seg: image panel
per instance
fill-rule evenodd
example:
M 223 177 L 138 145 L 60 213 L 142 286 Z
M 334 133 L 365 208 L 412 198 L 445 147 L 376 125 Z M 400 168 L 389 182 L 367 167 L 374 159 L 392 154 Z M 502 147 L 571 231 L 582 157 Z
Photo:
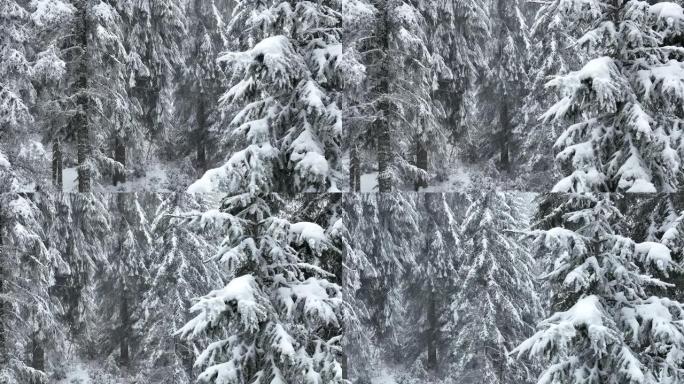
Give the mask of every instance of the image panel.
M 683 156 L 682 137 L 684 60 L 680 50 L 684 24 L 684 13 L 681 2 L 623 2 L 611 4 L 597 2 L 591 6 L 570 6 L 562 2 L 463 0 L 424 3 L 395 0 L 354 0 L 345 3 L 345 54 L 348 59 L 345 118 L 352 139 L 350 177 L 353 192 L 425 191 L 430 192 L 463 191 L 487 178 L 503 189 L 543 192 L 604 192 L 637 193 L 674 192 L 682 187 Z M 606 33 L 605 25 L 614 25 L 615 32 L 605 39 L 595 38 Z M 627 52 L 621 48 L 626 40 L 631 42 Z
M 350 240 L 345 261 L 344 289 L 346 302 L 353 308 L 345 327 L 346 375 L 352 383 L 392 384 L 403 383 L 536 383 L 543 379 L 573 384 L 587 381 L 576 372 L 586 372 L 597 383 L 615 380 L 626 382 L 642 377 L 674 382 L 684 379 L 681 364 L 668 362 L 684 349 L 681 322 L 684 318 L 682 259 L 684 199 L 676 194 L 619 195 L 615 194 L 540 194 L 488 190 L 464 193 L 347 194 Z M 622 369 L 627 358 L 631 369 Z
M 168 0 L 161 5 L 151 2 L 69 0 L 41 1 L 4 0 L 0 8 L 0 170 L 0 179 L 11 178 L 11 182 L 1 186 L 0 192 L 159 192 L 230 193 L 249 187 L 275 193 L 332 192 L 348 190 L 348 142 L 342 126 L 342 74 L 337 63 L 342 61 L 341 3 L 337 1 L 258 2 L 239 0 Z
M 304 378 L 322 383 L 342 383 L 342 257 L 341 194 L 263 195 L 259 197 L 147 193 L 47 195 L 49 194 L 0 194 L 0 364 L 0 376 L 10 383 L 194 383 L 198 380 L 211 383 L 241 383 L 267 377 L 285 383 L 299 382 Z

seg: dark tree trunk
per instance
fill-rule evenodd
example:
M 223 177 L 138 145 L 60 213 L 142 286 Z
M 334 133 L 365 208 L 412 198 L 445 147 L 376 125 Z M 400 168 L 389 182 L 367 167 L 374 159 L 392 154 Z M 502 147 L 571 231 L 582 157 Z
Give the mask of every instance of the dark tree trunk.
M 87 94 L 88 80 L 87 21 L 87 2 L 83 0 L 79 2 L 78 11 L 80 22 L 77 28 L 76 35 L 78 39 L 78 44 L 82 50 L 79 64 L 77 86 L 77 96 L 76 100 L 78 107 L 77 113 L 74 117 L 74 122 L 77 139 L 78 182 L 79 192 L 84 193 L 90 192 L 91 188 L 90 172 L 88 159 L 90 154 L 88 118 L 89 108 L 89 99 Z
M 128 305 L 128 301 L 127 294 L 125 289 L 123 289 L 121 294 L 120 307 L 120 320 L 121 324 L 120 341 L 120 363 L 123 368 L 128 368 L 130 359 L 129 356 L 129 346 L 128 342 L 129 332 L 130 317 Z
M 416 139 L 416 167 L 427 172 L 428 170 L 428 151 L 424 142 L 419 138 Z M 418 191 L 422 188 L 427 187 L 427 178 L 420 177 L 416 182 L 415 187 L 416 191 Z
M 343 353 L 342 356 L 341 366 L 342 370 L 342 378 L 343 380 L 347 380 L 348 378 L 348 358 L 346 353 Z
M 393 187 L 392 184 L 392 176 L 390 171 L 392 158 L 390 117 L 391 115 L 391 105 L 387 98 L 389 91 L 389 77 L 391 59 L 389 51 L 389 22 L 387 4 L 383 1 L 379 1 L 378 4 L 379 9 L 382 14 L 377 24 L 376 34 L 379 40 L 379 48 L 382 53 L 378 83 L 375 93 L 381 97 L 378 103 L 378 108 L 380 115 L 375 123 L 375 130 L 377 133 L 378 183 L 379 192 L 391 192 Z
M 115 186 L 119 183 L 126 183 L 126 147 L 123 139 L 117 135 L 115 139 L 114 150 L 114 160 L 122 165 L 123 169 L 115 169 L 113 177 L 113 185 Z
M 63 159 L 61 147 L 59 140 L 55 140 L 53 144 L 52 174 L 52 179 L 54 187 L 59 191 L 62 191 L 63 187 Z
M 360 183 L 361 177 L 360 160 L 358 150 L 356 145 L 352 145 L 351 150 L 350 178 L 350 190 L 353 192 L 361 192 L 361 185 Z
M 428 370 L 436 370 L 437 366 L 437 340 L 438 324 L 436 310 L 436 301 L 433 293 L 431 292 L 428 304 L 428 310 L 427 317 L 428 321 L 427 350 L 427 366 Z
M 32 361 L 31 366 L 35 369 L 41 371 L 45 371 L 45 353 L 40 337 L 38 330 L 32 334 Z
M 196 149 L 197 153 L 197 167 L 200 174 L 200 177 L 203 176 L 207 169 L 206 148 L 206 142 L 205 144 L 207 133 L 207 119 L 205 105 L 204 100 L 202 100 L 203 95 L 200 95 L 200 100 L 198 105 L 197 118 L 198 120 Z
M 500 112 L 500 119 L 501 129 L 500 133 L 501 137 L 499 138 L 500 142 L 500 159 L 501 169 L 507 172 L 510 171 L 510 149 L 509 149 L 511 137 L 511 125 L 508 107 L 508 105 L 505 100 L 503 100 Z

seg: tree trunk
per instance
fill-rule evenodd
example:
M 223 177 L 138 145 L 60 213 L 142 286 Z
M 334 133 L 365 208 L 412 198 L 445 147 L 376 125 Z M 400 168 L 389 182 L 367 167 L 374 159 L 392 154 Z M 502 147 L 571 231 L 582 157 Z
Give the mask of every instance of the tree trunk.
M 510 172 L 510 151 L 509 147 L 511 138 L 511 125 L 509 113 L 508 109 L 508 105 L 505 100 L 502 100 L 502 104 L 500 112 L 500 119 L 501 129 L 500 133 L 501 137 L 499 138 L 500 142 L 500 159 L 501 169 L 506 172 Z
M 120 363 L 122 367 L 127 368 L 129 367 L 129 346 L 128 342 L 129 334 L 129 327 L 130 319 L 126 289 L 123 289 L 121 294 L 120 307 L 120 320 L 121 324 L 120 345 Z
M 81 22 L 77 28 L 78 43 L 82 50 L 79 66 L 79 75 L 77 83 L 77 100 L 78 110 L 74 118 L 75 129 L 77 137 L 78 184 L 79 192 L 84 193 L 90 192 L 91 188 L 90 172 L 88 158 L 90 154 L 88 118 L 89 99 L 87 94 L 88 82 L 87 21 L 87 1 L 81 1 L 78 8 L 79 16 Z
M 54 187 L 59 191 L 62 191 L 63 187 L 63 160 L 61 146 L 59 140 L 55 140 L 53 144 L 52 174 L 52 179 Z
M 419 138 L 416 139 L 416 167 L 427 172 L 428 170 L 428 151 L 424 142 Z M 416 191 L 420 191 L 421 188 L 427 187 L 427 178 L 420 177 L 416 182 L 415 187 Z
M 342 379 L 344 380 L 348 380 L 348 358 L 346 353 L 343 353 L 342 356 L 341 366 L 342 370 Z
M 115 139 L 114 150 L 114 160 L 121 164 L 123 168 L 123 170 L 115 169 L 113 177 L 113 185 L 115 186 L 119 183 L 126 183 L 126 147 L 123 139 L 117 135 Z
M 379 1 L 378 6 L 382 15 L 378 20 L 376 34 L 379 40 L 379 49 L 382 53 L 379 75 L 380 77 L 376 90 L 376 94 L 380 95 L 381 99 L 378 103 L 378 110 L 380 115 L 375 123 L 377 135 L 378 179 L 378 183 L 379 193 L 391 192 L 393 188 L 392 184 L 391 163 L 392 159 L 391 146 L 391 126 L 390 128 L 391 105 L 387 99 L 389 91 L 389 77 L 391 59 L 389 51 L 389 22 L 387 4 L 383 1 Z
M 436 370 L 437 366 L 437 327 L 438 325 L 436 311 L 436 301 L 433 293 L 431 291 L 428 306 L 428 311 L 427 315 L 429 330 L 428 328 L 427 353 L 427 366 L 428 370 Z
M 353 143 L 351 150 L 350 178 L 350 191 L 355 192 L 360 192 L 361 190 L 360 180 L 361 175 L 360 162 L 358 150 L 357 146 Z
M 206 123 L 207 119 L 204 100 L 202 100 L 203 95 L 200 95 L 200 97 L 197 114 L 198 124 L 197 131 L 197 143 L 196 141 L 197 149 L 196 147 L 197 155 L 197 166 L 199 173 L 199 177 L 203 176 L 207 169 L 206 150 L 206 142 L 207 130 Z
M 40 337 L 39 331 L 35 331 L 32 336 L 32 361 L 31 365 L 34 369 L 45 372 L 45 353 Z

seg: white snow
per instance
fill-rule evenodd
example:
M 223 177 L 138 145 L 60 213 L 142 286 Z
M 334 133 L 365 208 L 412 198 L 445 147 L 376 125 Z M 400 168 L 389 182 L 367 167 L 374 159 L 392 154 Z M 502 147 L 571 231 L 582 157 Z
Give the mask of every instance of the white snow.
M 378 376 L 374 377 L 371 381 L 372 384 L 397 384 L 396 380 L 394 378 L 390 372 L 389 368 L 384 368 L 379 371 L 379 372 Z
M 114 186 L 107 180 L 102 180 L 103 184 L 94 184 L 92 190 L 98 192 L 128 192 L 153 190 L 156 192 L 168 192 L 173 183 L 163 165 L 159 164 L 151 164 L 145 167 L 146 171 L 144 176 L 137 178 L 130 175 L 125 183 L 120 183 Z M 78 192 L 78 172 L 77 167 L 69 167 L 63 169 L 63 192 Z
M 631 193 L 656 193 L 657 191 L 654 185 L 650 182 L 646 180 L 642 179 L 638 179 L 633 182 L 631 186 L 626 192 Z
M 295 238 L 297 242 L 305 242 L 313 249 L 317 249 L 328 241 L 327 237 L 323 228 L 317 224 L 309 222 L 298 222 L 290 225 L 290 232 Z
M 30 7 L 34 10 L 31 17 L 34 22 L 37 25 L 41 27 L 47 25 L 54 25 L 65 22 L 75 13 L 76 9 L 71 4 L 58 0 L 33 0 Z
M 678 22 L 680 23 L 684 22 L 684 11 L 681 6 L 672 2 L 662 2 L 651 5 L 649 10 L 651 14 L 657 17 L 662 20 L 665 20 L 669 25 L 674 24 Z
M 374 172 L 370 173 L 364 174 L 360 176 L 360 192 L 377 192 L 378 186 L 378 172 Z
M 207 295 L 203 297 L 195 304 L 190 308 L 192 312 L 201 312 L 176 332 L 184 336 L 192 335 L 194 337 L 200 334 L 212 323 L 223 317 L 228 306 L 235 302 L 240 317 L 240 321 L 246 329 L 255 330 L 258 326 L 258 322 L 265 317 L 265 310 L 260 303 L 262 297 L 259 297 L 258 288 L 254 276 L 249 274 L 232 279 L 224 288 L 212 291 Z
M 641 243 L 637 243 L 634 250 L 640 255 L 645 262 L 655 265 L 655 267 L 662 271 L 668 270 L 672 264 L 672 260 L 670 251 L 668 247 L 660 243 L 652 242 L 645 242 Z

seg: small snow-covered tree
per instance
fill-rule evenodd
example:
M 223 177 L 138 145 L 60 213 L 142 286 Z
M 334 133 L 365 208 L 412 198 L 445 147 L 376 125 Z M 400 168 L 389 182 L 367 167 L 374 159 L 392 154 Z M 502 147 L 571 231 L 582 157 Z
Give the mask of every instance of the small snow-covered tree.
M 209 260 L 215 253 L 217 244 L 213 243 L 212 229 L 199 224 L 195 229 L 186 224 L 207 209 L 190 195 L 179 193 L 168 195 L 158 208 L 152 227 L 152 233 L 154 240 L 152 247 L 149 288 L 145 291 L 140 304 L 142 314 L 135 327 L 143 330 L 139 350 L 135 358 L 140 361 L 142 376 L 150 383 L 188 383 L 193 382 L 194 344 L 182 341 L 174 332 L 191 319 L 190 312 L 191 300 L 207 291 L 221 287 L 222 278 L 216 264 Z
M 487 48 L 494 42 L 491 2 L 484 0 L 451 0 L 449 1 L 419 1 L 422 12 L 427 21 L 426 33 L 428 37 L 430 51 L 441 56 L 448 71 L 441 71 L 442 75 L 434 77 L 438 85 L 434 87 L 434 100 L 440 103 L 445 112 L 444 124 L 448 136 L 439 140 L 448 140 L 458 155 L 467 160 L 477 159 L 480 154 L 476 153 L 478 144 L 476 140 L 482 127 L 480 112 L 478 108 L 478 94 L 485 75 L 490 71 L 491 57 Z M 452 160 L 443 155 L 439 159 Z
M 344 252 L 342 278 L 342 284 L 344 303 L 344 355 L 342 365 L 344 380 L 356 379 L 369 374 L 377 361 L 378 348 L 374 333 L 369 326 L 371 321 L 370 309 L 365 299 L 359 295 L 359 291 L 362 287 L 361 279 L 363 274 L 372 275 L 373 267 L 369 261 L 369 253 L 364 246 L 360 246 L 359 239 L 363 239 L 366 235 L 363 231 L 363 226 L 357 225 L 363 221 L 364 215 L 363 208 L 365 197 L 359 194 L 345 194 L 343 198 L 343 221 L 345 234 L 342 238 L 344 245 Z
M 49 290 L 54 285 L 53 270 L 63 263 L 58 254 L 46 246 L 45 219 L 43 212 L 50 212 L 50 200 L 41 195 L 23 195 L 9 193 L 0 195 L 0 288 L 0 359 L 2 363 L 0 367 L 0 382 L 12 384 L 19 383 L 40 384 L 48 382 L 47 369 L 47 351 L 57 349 L 61 338 L 59 320 L 61 309 L 60 303 L 51 296 Z
M 210 336 L 215 340 L 199 356 L 195 364 L 205 370 L 198 376 L 201 383 L 333 383 L 342 381 L 341 344 L 343 316 L 341 287 L 335 281 L 339 279 L 321 267 L 320 261 L 333 257 L 341 257 L 341 251 L 332 245 L 330 231 L 312 222 L 292 222 L 276 207 L 282 202 L 279 196 L 246 193 L 225 197 L 220 212 L 209 212 L 199 217 L 198 221 L 220 221 L 228 232 L 215 258 L 226 267 L 230 280 L 224 288 L 216 290 L 201 298 L 191 309 L 198 314 L 178 331 L 182 337 Z
M 221 167 L 210 170 L 191 187 L 191 191 L 227 191 L 235 179 L 261 179 L 267 191 L 288 192 L 336 190 L 343 187 L 346 171 L 342 166 L 341 78 L 336 65 L 342 54 L 340 1 L 326 1 L 321 2 L 299 1 L 238 1 L 227 29 L 237 40 L 233 51 L 225 52 L 218 59 L 227 67 L 231 88 L 220 98 L 220 106 L 226 120 L 218 130 L 217 144 L 226 145 L 231 151 L 225 154 L 227 161 Z
M 198 175 L 193 173 L 193 179 L 204 174 L 210 165 L 214 150 L 211 131 L 219 121 L 220 114 L 216 104 L 222 93 L 226 79 L 217 61 L 219 54 L 225 50 L 229 40 L 225 24 L 231 12 L 232 0 L 215 0 L 209 1 L 195 0 L 186 2 L 187 26 L 188 34 L 182 45 L 185 58 L 185 64 L 180 71 L 179 83 L 175 93 L 177 115 L 182 123 L 173 127 L 174 132 L 168 136 L 170 155 L 184 157 L 194 153 L 193 165 Z
M 7 0 L 0 3 L 0 184 L 0 192 L 14 192 L 28 189 L 33 184 L 42 184 L 44 178 L 46 162 L 44 150 L 40 142 L 40 133 L 34 124 L 34 116 L 31 110 L 36 97 L 36 91 L 32 83 L 34 73 L 31 61 L 32 38 L 31 14 L 25 3 Z
M 551 284 L 555 313 L 539 324 L 537 333 L 517 347 L 513 352 L 547 358 L 548 362 L 537 383 L 624 383 L 631 382 L 675 384 L 684 378 L 682 367 L 684 346 L 683 328 L 684 305 L 674 300 L 653 295 L 654 289 L 662 289 L 670 286 L 656 277 L 676 269 L 667 247 L 660 243 L 650 242 L 637 243 L 619 234 L 620 224 L 623 217 L 614 205 L 611 195 L 572 195 L 558 208 L 563 210 L 560 224 L 549 229 L 531 232 L 535 242 L 551 259 L 545 277 Z
M 51 293 L 60 300 L 63 310 L 62 318 L 64 325 L 64 332 L 72 343 L 79 348 L 79 352 L 89 350 L 88 346 L 95 342 L 98 330 L 95 325 L 96 319 L 96 273 L 108 260 L 111 244 L 112 219 L 106 196 L 95 194 L 56 194 L 53 199 L 54 213 L 47 221 L 49 242 L 51 246 L 60 256 L 64 263 L 55 272 L 55 284 Z
M 421 360 L 420 364 L 433 376 L 440 372 L 448 363 L 450 334 L 444 331 L 445 319 L 450 318 L 449 307 L 450 294 L 459 284 L 455 279 L 461 246 L 458 226 L 450 205 L 445 194 L 441 193 L 417 194 L 420 217 L 420 226 L 423 230 L 420 236 L 415 236 L 415 255 L 411 263 L 406 266 L 402 278 L 402 296 L 405 302 L 405 320 L 401 325 L 402 345 L 404 349 L 403 354 L 408 361 Z
M 521 230 L 526 224 L 520 196 L 509 195 L 493 190 L 485 190 L 477 195 L 468 209 L 465 219 L 461 226 L 463 240 L 467 239 L 457 273 L 458 289 L 452 300 L 451 307 L 453 321 L 448 323 L 447 332 L 451 333 L 451 346 L 449 375 L 466 381 L 475 380 L 485 383 L 534 383 L 535 372 L 533 366 L 523 364 L 508 358 L 507 353 L 533 333 L 535 321 L 541 316 L 541 305 L 537 284 L 534 278 L 534 262 L 527 247 L 509 231 Z
M 153 242 L 146 210 L 146 198 L 155 199 L 159 197 L 155 194 L 145 194 L 123 193 L 107 196 L 113 212 L 112 228 L 116 229 L 116 235 L 111 241 L 106 262 L 102 265 L 97 285 L 99 299 L 100 325 L 106 328 L 99 333 L 100 353 L 107 358 L 115 357 L 124 374 L 135 365 L 132 357 L 136 351 L 135 347 L 141 338 L 140 330 L 133 326 L 141 316 L 141 298 L 138 293 L 145 290 L 150 280 L 149 267 L 149 250 Z
M 644 1 L 554 0 L 544 6 L 542 11 L 548 20 L 565 20 L 565 32 L 576 38 L 576 47 L 586 47 L 589 60 L 578 70 L 556 76 L 546 86 L 558 88 L 561 98 L 542 116 L 545 122 L 562 121 L 570 124 L 558 138 L 554 146 L 558 152 L 556 159 L 565 176 L 552 190 L 559 192 L 587 191 L 668 192 L 676 188 L 678 175 L 681 171 L 681 120 L 684 115 L 684 90 L 681 86 L 684 72 L 680 53 L 672 39 L 684 32 L 684 12 L 679 4 L 671 2 L 659 2 L 654 4 Z
M 527 94 L 522 102 L 519 121 L 514 130 L 520 144 L 514 160 L 519 170 L 519 177 L 528 185 L 547 192 L 552 188 L 557 177 L 553 157 L 548 155 L 553 151 L 553 145 L 563 128 L 563 122 L 544 122 L 538 118 L 558 100 L 553 91 L 544 86 L 552 75 L 569 72 L 573 65 L 579 62 L 584 52 L 573 48 L 574 38 L 566 33 L 566 24 L 570 20 L 554 17 L 542 3 L 528 2 L 529 11 L 534 11 L 530 31 L 530 47 L 526 54 L 529 71 L 528 82 L 525 86 Z
M 513 169 L 513 157 L 518 145 L 513 129 L 521 120 L 521 104 L 526 92 L 525 86 L 529 83 L 527 53 L 530 47 L 528 36 L 529 31 L 522 11 L 524 0 L 497 0 L 491 3 L 492 27 L 493 38 L 488 49 L 489 70 L 483 77 L 483 84 L 480 97 L 487 101 L 481 109 L 485 126 L 493 126 L 489 129 L 482 129 L 480 138 L 483 142 L 478 145 L 482 155 L 495 160 L 498 170 L 510 173 Z

